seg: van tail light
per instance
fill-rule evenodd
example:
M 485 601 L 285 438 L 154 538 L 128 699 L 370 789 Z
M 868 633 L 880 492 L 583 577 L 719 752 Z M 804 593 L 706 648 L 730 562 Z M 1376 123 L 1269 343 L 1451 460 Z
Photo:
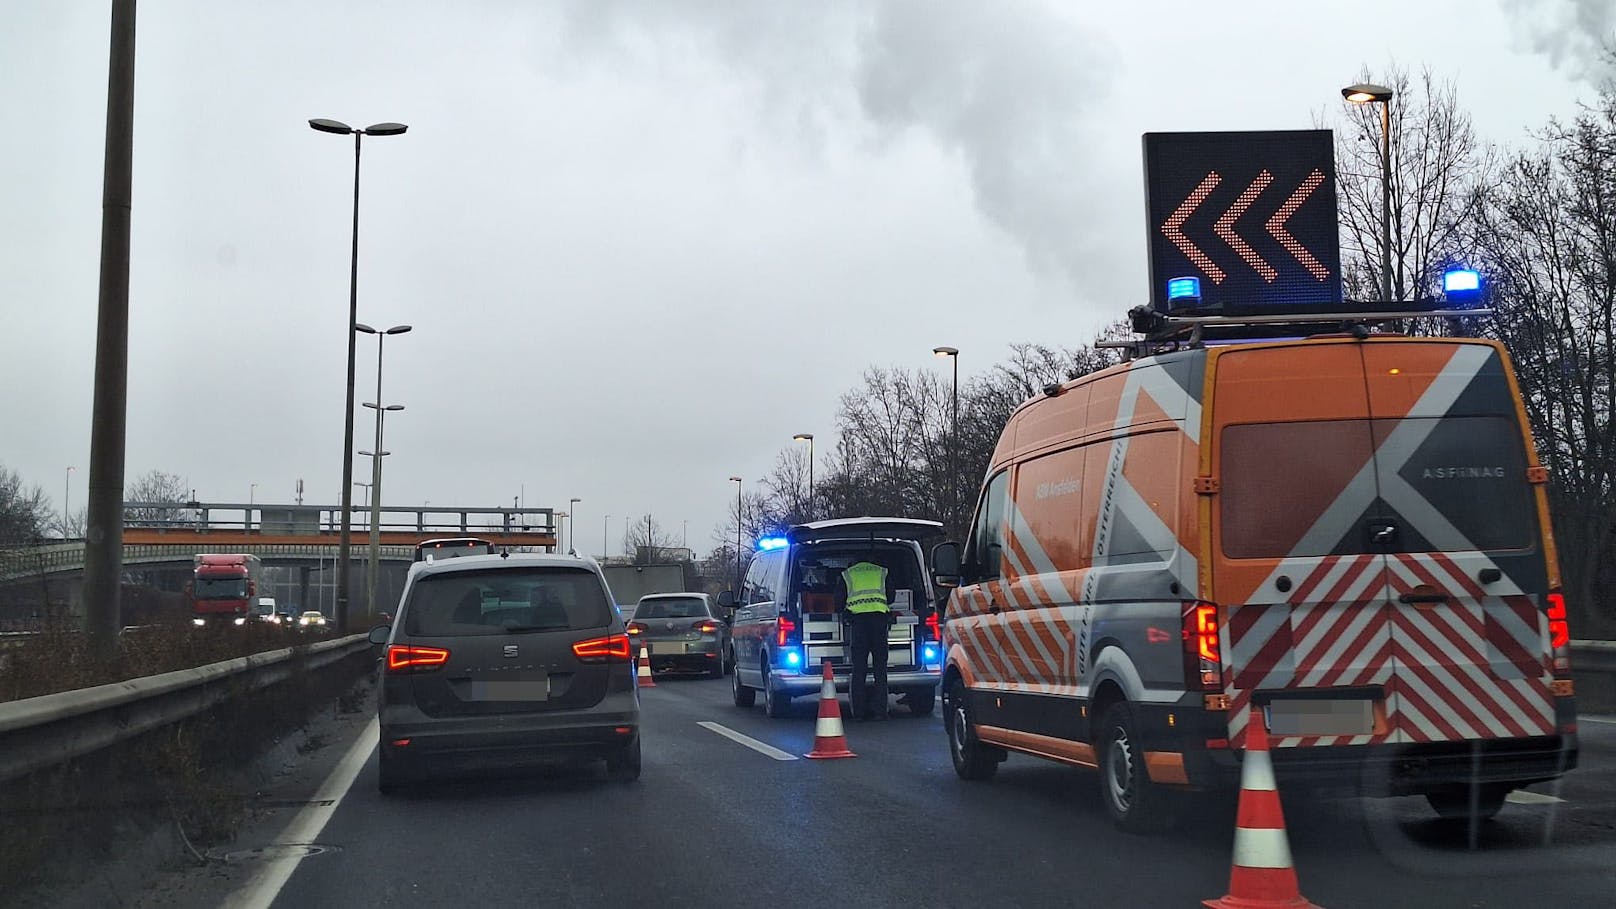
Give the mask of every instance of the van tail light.
M 785 615 L 780 615 L 777 620 L 777 645 L 782 647 L 800 643 L 800 633 L 797 623 L 791 618 Z
M 1570 635 L 1567 609 L 1563 593 L 1556 591 L 1547 595 L 1547 611 L 1553 666 L 1556 675 L 1567 675 L 1570 671 Z
M 1201 601 L 1190 601 L 1183 604 L 1182 618 L 1183 660 L 1186 683 L 1190 690 L 1218 690 L 1222 688 L 1222 669 L 1219 608 L 1214 604 Z
M 626 663 L 630 661 L 632 652 L 629 637 L 625 634 L 615 634 L 610 636 L 575 642 L 572 646 L 572 652 L 580 662 L 591 663 L 608 663 L 619 662 Z
M 925 622 L 928 640 L 937 641 L 941 641 L 940 626 L 940 618 L 935 609 L 927 618 Z
M 450 653 L 447 649 L 432 647 L 394 644 L 388 646 L 386 653 L 387 671 L 392 672 L 419 671 L 441 668 L 448 660 Z
M 696 625 L 693 630 L 703 634 L 715 634 L 723 627 L 718 621 L 708 621 L 704 621 Z

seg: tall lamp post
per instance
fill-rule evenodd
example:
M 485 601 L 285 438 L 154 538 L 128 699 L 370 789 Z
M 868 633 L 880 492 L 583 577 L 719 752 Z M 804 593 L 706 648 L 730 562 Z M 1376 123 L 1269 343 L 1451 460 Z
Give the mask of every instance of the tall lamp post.
M 69 528 L 71 521 L 69 502 L 70 492 L 70 482 L 72 473 L 77 469 L 73 466 L 67 466 L 64 481 L 64 495 L 62 537 L 65 542 L 69 537 Z
M 245 527 L 249 533 L 252 528 L 252 520 L 255 503 L 255 498 L 257 483 L 251 483 L 249 491 L 249 505 L 246 516 Z
M 953 347 L 941 346 L 934 348 L 933 352 L 936 357 L 946 357 L 952 362 L 951 409 L 949 449 L 948 461 L 949 465 L 949 536 L 953 535 L 956 529 L 959 508 L 958 495 L 958 361 L 959 350 Z
M 352 467 L 357 306 L 357 283 L 360 165 L 361 141 L 364 136 L 390 136 L 403 134 L 407 129 L 407 125 L 390 122 L 379 123 L 363 129 L 357 129 L 339 121 L 319 118 L 307 121 L 315 131 L 354 136 L 354 179 L 347 358 L 341 525 L 336 569 L 335 620 L 338 633 L 345 633 L 348 629 L 348 589 L 352 508 Z
M 1381 299 L 1383 303 L 1392 303 L 1391 252 L 1391 183 L 1392 179 L 1390 137 L 1390 105 L 1395 93 L 1392 89 L 1375 84 L 1361 83 L 1340 89 L 1345 101 L 1357 104 L 1376 103 L 1381 104 L 1382 122 L 1381 164 L 1382 168 L 1383 226 L 1381 248 Z
M 569 499 L 569 523 L 570 531 L 568 541 L 569 541 L 568 554 L 576 554 L 576 505 L 582 502 L 581 498 L 573 497 Z
M 736 599 L 736 605 L 740 606 L 741 580 L 741 551 L 742 529 L 742 488 L 743 479 L 738 476 L 731 476 L 728 481 L 737 483 L 737 510 L 736 514 L 737 526 L 737 535 L 735 555 L 736 566 L 734 595 Z
M 602 559 L 609 557 L 609 524 L 610 514 L 603 515 L 603 536 Z
M 379 580 L 381 473 L 381 458 L 375 455 L 372 459 L 372 477 L 369 489 L 369 551 L 367 571 L 367 594 L 369 611 L 373 616 L 378 612 L 376 599 Z M 411 325 L 397 325 L 381 331 L 364 323 L 355 323 L 353 330 L 376 337 L 378 345 L 376 389 L 375 402 L 364 405 L 376 411 L 376 437 L 374 451 L 382 451 L 385 412 L 405 409 L 402 405 L 381 406 L 384 350 L 386 337 L 408 333 L 413 329 Z
M 798 433 L 793 436 L 793 441 L 806 441 L 809 445 L 809 481 L 808 510 L 807 520 L 813 520 L 815 516 L 814 465 L 814 435 L 810 433 Z

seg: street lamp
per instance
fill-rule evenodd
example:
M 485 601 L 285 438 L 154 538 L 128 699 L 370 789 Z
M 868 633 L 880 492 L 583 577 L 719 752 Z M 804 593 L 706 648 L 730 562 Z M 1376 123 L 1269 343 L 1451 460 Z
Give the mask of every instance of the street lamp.
M 374 615 L 378 612 L 376 598 L 379 580 L 380 512 L 381 461 L 379 457 L 373 457 L 369 504 L 369 538 L 370 547 L 367 572 L 367 591 L 370 614 Z M 355 331 L 375 336 L 378 343 L 376 393 L 375 401 L 379 403 L 382 399 L 383 360 L 386 337 L 411 332 L 412 325 L 397 325 L 381 331 L 364 323 L 354 323 Z M 376 410 L 376 437 L 375 450 L 380 451 L 383 444 L 383 430 L 385 411 L 404 409 L 402 405 L 391 405 L 385 408 L 367 402 L 366 406 Z
M 958 368 L 959 351 L 955 347 L 939 346 L 933 349 L 934 356 L 949 358 L 952 362 L 951 413 L 949 449 L 949 509 L 950 536 L 956 529 L 959 508 L 958 495 Z
M 793 436 L 793 441 L 807 441 L 809 445 L 809 483 L 808 512 L 807 519 L 812 520 L 815 512 L 814 477 L 814 435 L 810 433 L 798 433 Z
M 390 136 L 403 134 L 408 128 L 404 124 L 389 122 L 378 123 L 364 129 L 355 129 L 339 121 L 320 118 L 308 120 L 309 126 L 319 132 L 354 136 L 354 178 L 347 357 L 343 470 L 342 487 L 342 512 L 338 554 L 334 616 L 338 633 L 348 631 L 347 617 L 352 498 L 352 466 L 355 370 L 357 311 L 357 282 L 360 160 L 361 141 L 364 136 Z
M 370 505 L 370 492 L 372 484 L 367 482 L 359 481 L 355 481 L 353 485 L 365 489 L 366 493 L 366 497 L 363 507 L 368 517 Z
M 738 476 L 731 476 L 728 481 L 737 483 L 737 510 L 736 514 L 737 528 L 737 541 L 735 555 L 736 563 L 735 586 L 735 598 L 737 607 L 740 604 L 741 585 L 741 551 L 742 529 L 742 478 Z
M 1381 264 L 1382 270 L 1381 293 L 1383 304 L 1392 301 L 1391 259 L 1391 221 L 1390 202 L 1391 190 L 1390 105 L 1395 93 L 1392 89 L 1375 84 L 1361 83 L 1340 89 L 1345 101 L 1356 104 L 1377 103 L 1381 105 L 1382 119 L 1382 144 L 1381 155 L 1382 173 L 1383 227 L 1381 249 Z
M 375 402 L 364 402 L 365 407 L 376 411 L 377 421 L 376 446 L 370 455 L 372 459 L 372 478 L 369 490 L 369 551 L 367 580 L 367 592 L 369 609 L 372 616 L 377 613 L 376 596 L 379 576 L 381 478 L 381 457 L 389 453 L 382 449 L 386 413 L 405 410 L 404 405 L 395 404 L 383 406 Z
M 580 498 L 573 497 L 569 499 L 569 525 L 570 529 L 568 554 L 576 555 L 576 505 L 582 501 Z
M 252 530 L 252 520 L 253 508 L 255 504 L 255 494 L 258 483 L 251 483 L 249 491 L 249 507 L 247 511 L 245 525 L 248 532 Z
M 62 537 L 65 542 L 69 537 L 69 526 L 71 522 L 69 503 L 71 474 L 77 469 L 73 466 L 67 466 L 64 481 L 64 495 Z
M 610 514 L 603 515 L 603 539 L 602 558 L 603 560 L 609 556 L 609 545 L 608 541 L 609 535 L 609 524 Z

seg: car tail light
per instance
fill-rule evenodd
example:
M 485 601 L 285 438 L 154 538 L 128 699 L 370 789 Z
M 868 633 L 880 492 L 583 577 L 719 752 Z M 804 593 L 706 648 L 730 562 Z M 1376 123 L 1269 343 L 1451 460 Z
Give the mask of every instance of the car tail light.
M 722 626 L 720 623 L 713 621 L 704 621 L 694 626 L 694 630 L 703 634 L 713 634 L 718 632 Z
M 386 653 L 387 669 L 392 672 L 429 670 L 442 667 L 448 660 L 450 653 L 447 649 L 432 647 L 394 644 L 389 646 Z
M 800 642 L 799 630 L 796 622 L 788 616 L 782 615 L 777 618 L 777 644 L 783 647 Z
M 1570 635 L 1567 609 L 1563 593 L 1559 592 L 1550 592 L 1547 596 L 1547 613 L 1554 671 L 1558 674 L 1568 673 L 1570 669 L 1569 649 Z
M 1191 690 L 1215 690 L 1222 687 L 1221 658 L 1221 643 L 1219 633 L 1219 609 L 1215 604 L 1199 601 L 1184 602 L 1182 617 L 1182 635 L 1184 646 L 1184 666 L 1186 683 Z
M 576 658 L 582 662 L 628 662 L 631 658 L 631 648 L 629 639 L 626 633 L 576 642 L 571 647 Z
M 636 635 L 643 634 L 646 630 L 646 626 L 637 622 L 631 622 L 626 627 L 626 633 L 630 635 Z

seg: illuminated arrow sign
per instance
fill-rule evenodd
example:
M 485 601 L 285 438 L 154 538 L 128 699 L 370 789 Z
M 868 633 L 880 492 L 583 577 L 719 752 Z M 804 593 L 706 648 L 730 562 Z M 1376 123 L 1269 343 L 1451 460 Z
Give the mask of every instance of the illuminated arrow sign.
M 1144 135 L 1152 302 L 1161 310 L 1168 310 L 1167 281 L 1184 276 L 1202 276 L 1201 310 L 1229 314 L 1301 312 L 1340 308 L 1341 300 L 1332 136 L 1328 130 L 1212 133 L 1154 133 Z

